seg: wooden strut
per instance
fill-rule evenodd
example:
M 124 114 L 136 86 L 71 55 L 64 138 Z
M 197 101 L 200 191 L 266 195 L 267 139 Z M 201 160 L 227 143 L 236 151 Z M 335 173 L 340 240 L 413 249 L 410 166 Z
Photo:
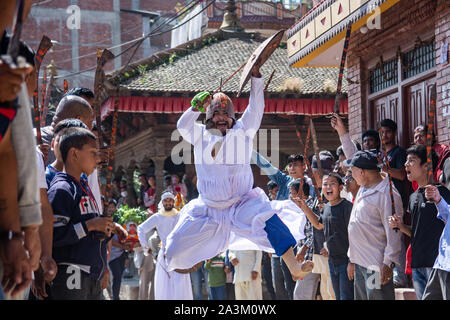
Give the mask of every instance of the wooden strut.
M 94 81 L 94 97 L 93 108 L 96 115 L 96 121 L 98 136 L 99 146 L 99 150 L 104 150 L 103 141 L 103 134 L 101 128 L 101 110 L 100 106 L 101 102 L 101 93 L 103 84 L 104 76 L 103 68 L 106 63 L 115 57 L 109 50 L 106 49 L 102 50 L 97 50 L 97 64 L 95 76 Z M 106 239 L 106 234 L 98 231 L 98 238 L 102 241 Z M 103 210 L 99 215 L 104 216 L 107 210 Z M 103 208 L 106 209 L 106 206 Z
M 339 104 L 342 97 L 341 91 L 342 87 L 343 73 L 344 73 L 346 57 L 348 52 L 349 41 L 352 27 L 352 23 L 347 26 L 346 34 L 342 53 L 341 62 L 339 71 L 337 87 L 334 105 L 334 113 L 339 114 Z
M 270 76 L 264 89 L 264 92 L 266 92 L 270 84 L 276 70 L 277 69 L 274 69 Z
M 434 84 L 431 89 L 430 98 L 429 109 L 427 129 L 427 137 L 426 135 L 427 143 L 426 149 L 427 151 L 427 180 L 429 185 L 435 184 L 433 173 L 432 152 L 433 145 L 433 141 L 434 121 L 436 113 L 436 84 Z
M 223 86 L 233 77 L 243 68 L 244 68 L 247 63 L 247 61 L 245 61 L 239 68 L 224 81 L 222 83 L 222 79 L 219 88 L 214 93 L 221 92 Z
M 310 122 L 311 132 L 313 144 L 314 153 L 317 161 L 317 164 L 319 173 L 319 177 L 322 178 L 323 174 L 323 170 L 320 159 L 319 154 L 319 149 L 317 140 L 317 136 L 314 124 L 312 118 L 312 117 L 309 118 Z
M 396 215 L 395 203 L 394 199 L 393 190 L 393 184 L 391 174 L 387 173 L 389 181 L 389 188 L 391 204 L 392 216 Z M 381 129 L 380 127 L 379 132 L 379 133 L 382 151 L 382 159 L 384 159 L 384 161 L 389 170 L 389 168 L 390 168 L 388 156 L 382 139 Z M 397 232 L 399 231 L 399 228 L 394 228 L 394 231 Z
M 103 86 L 104 74 L 103 68 L 107 62 L 114 58 L 114 56 L 109 50 L 106 49 L 102 50 L 98 50 L 97 55 L 97 66 L 94 81 L 94 97 L 93 108 L 96 115 L 96 121 L 98 136 L 99 146 L 100 150 L 104 150 L 103 139 L 103 134 L 101 128 L 101 92 Z
M 41 96 L 40 115 L 40 124 L 42 127 L 42 119 L 43 111 L 45 103 L 46 94 L 47 84 L 47 70 L 45 67 L 43 70 L 43 76 L 41 88 Z
M 110 200 L 112 197 L 112 176 L 114 159 L 114 155 L 117 133 L 118 122 L 119 100 L 120 102 L 119 90 L 117 89 L 116 97 L 115 98 L 113 115 L 112 122 L 111 137 L 108 162 L 107 169 L 106 186 L 105 191 L 105 208 L 109 207 Z M 109 216 L 106 209 L 104 213 L 105 216 Z
M 54 74 L 52 73 L 50 73 L 50 77 L 46 88 L 43 106 L 41 114 L 41 127 L 44 127 L 46 124 L 46 120 L 51 94 L 52 87 L 54 82 Z
M 39 93 L 39 78 L 40 68 L 45 55 L 52 46 L 51 39 L 44 35 L 42 38 L 37 51 L 34 58 L 36 74 L 36 84 L 33 96 L 34 114 L 33 121 L 35 128 L 36 132 L 37 144 L 42 144 L 42 140 L 40 126 L 41 121 L 40 118 L 39 101 L 38 97 Z
M 304 145 L 300 135 L 300 130 L 297 124 L 296 126 L 296 132 L 300 145 L 301 149 L 304 149 L 304 160 L 306 164 L 307 169 L 306 170 L 308 175 L 312 180 L 316 195 L 320 205 L 321 204 L 324 203 L 319 190 L 318 184 L 312 172 L 312 169 L 307 155 L 309 144 L 310 146 L 311 130 L 311 126 L 308 126 L 308 130 L 306 140 Z

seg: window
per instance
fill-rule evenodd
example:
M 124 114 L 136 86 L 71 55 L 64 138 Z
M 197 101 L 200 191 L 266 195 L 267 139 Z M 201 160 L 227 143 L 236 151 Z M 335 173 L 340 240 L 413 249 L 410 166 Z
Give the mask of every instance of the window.
M 434 39 L 430 44 L 426 44 L 422 46 L 416 48 L 404 54 L 402 58 L 403 79 L 407 79 L 420 73 L 435 67 L 435 44 Z
M 398 82 L 397 63 L 397 59 L 395 58 L 380 65 L 379 65 L 374 69 L 370 71 L 370 93 L 374 93 L 380 91 L 397 83 Z

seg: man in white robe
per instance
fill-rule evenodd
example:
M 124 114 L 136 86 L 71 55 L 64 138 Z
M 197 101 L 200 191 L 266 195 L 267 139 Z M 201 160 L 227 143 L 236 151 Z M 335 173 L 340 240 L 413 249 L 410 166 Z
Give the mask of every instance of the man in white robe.
M 264 102 L 263 81 L 257 64 L 252 71 L 250 99 L 248 107 L 239 120 L 235 120 L 234 107 L 230 98 L 223 93 L 216 93 L 212 98 L 205 92 L 198 94 L 192 101 L 192 106 L 186 110 L 177 123 L 177 127 L 182 137 L 194 146 L 194 155 L 199 196 L 185 205 L 180 212 L 180 219 L 172 232 L 168 236 L 166 246 L 163 252 L 170 270 L 177 269 L 188 269 L 200 261 L 209 259 L 226 250 L 260 250 L 274 253 L 283 257 L 295 281 L 310 272 L 313 266 L 312 262 L 297 263 L 293 250 L 296 240 L 277 214 L 280 210 L 272 207 L 265 193 L 259 188 L 253 188 L 253 175 L 250 164 L 253 146 L 253 139 L 260 126 L 264 110 Z M 205 126 L 196 122 L 200 114 L 199 110 L 208 104 Z
M 153 215 L 144 222 L 138 226 L 138 237 L 145 255 L 149 255 L 149 250 L 150 246 L 148 242 L 148 236 L 151 231 L 156 228 L 161 241 L 161 250 L 158 256 L 155 270 L 154 287 L 154 294 L 155 300 L 192 300 L 193 298 L 190 276 L 188 273 L 182 274 L 175 271 L 170 272 L 161 252 L 163 252 L 166 244 L 166 239 L 168 235 L 173 229 L 179 218 L 178 210 L 174 209 L 175 198 L 173 194 L 169 192 L 165 192 L 162 196 L 162 202 L 163 208 L 160 208 L 157 213 Z

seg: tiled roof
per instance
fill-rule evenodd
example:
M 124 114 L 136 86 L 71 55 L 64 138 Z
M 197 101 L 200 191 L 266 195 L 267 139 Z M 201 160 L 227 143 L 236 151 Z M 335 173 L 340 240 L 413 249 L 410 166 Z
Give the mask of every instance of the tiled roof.
M 257 34 L 251 38 L 226 38 L 221 30 L 175 48 L 167 50 L 135 63 L 127 68 L 107 76 L 111 84 L 120 86 L 121 95 L 133 95 L 187 94 L 192 95 L 203 90 L 214 91 L 218 89 L 221 79 L 225 80 L 247 60 L 263 40 Z M 338 74 L 338 68 L 290 68 L 288 64 L 287 48 L 281 44 L 262 67 L 261 72 L 266 82 L 274 69 L 276 71 L 266 93 L 273 97 L 290 95 L 288 97 L 321 96 L 332 97 L 335 90 Z M 222 91 L 236 95 L 238 91 L 241 71 L 223 86 Z M 292 84 L 286 87 L 298 85 L 302 91 L 284 90 L 286 80 Z M 249 82 L 242 92 L 242 96 L 248 95 L 250 88 Z M 347 93 L 346 74 L 344 76 L 342 92 Z M 331 92 L 327 90 L 327 86 L 331 88 Z M 147 64 L 147 70 L 142 69 Z

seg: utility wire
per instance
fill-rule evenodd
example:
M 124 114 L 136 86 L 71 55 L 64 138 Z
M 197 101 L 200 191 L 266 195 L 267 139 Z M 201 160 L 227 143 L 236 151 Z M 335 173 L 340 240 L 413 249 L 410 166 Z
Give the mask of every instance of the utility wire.
M 173 20 L 184 14 L 187 7 L 191 6 L 192 2 L 188 3 L 182 10 L 169 17 L 169 21 L 165 20 L 156 27 L 153 31 L 158 30 L 162 27 L 166 25 Z M 67 59 L 60 61 L 56 61 L 55 64 L 58 64 L 79 59 L 97 54 L 96 52 L 92 52 L 87 54 L 73 58 Z M 140 40 L 142 37 L 136 38 L 120 44 L 108 48 L 106 49 L 111 50 Z M 127 30 L 121 32 L 121 35 L 125 34 L 125 35 L 135 31 L 143 27 L 140 25 Z M 90 43 L 89 46 L 99 45 L 100 44 L 104 44 L 112 40 L 112 36 L 107 39 L 108 40 L 103 40 L 99 42 Z M 53 50 L 54 53 L 61 53 L 67 51 L 72 50 L 72 48 L 66 48 L 68 49 L 57 50 Z M 203 0 L 198 0 L 197 3 L 201 2 Z M 188 0 L 184 2 L 188 2 Z
M 152 32 L 140 38 L 133 40 L 134 41 L 141 41 L 136 43 L 135 43 L 123 51 L 116 55 L 113 59 L 117 58 L 136 46 L 139 46 L 142 42 L 142 41 L 146 39 L 154 36 L 161 35 L 174 30 L 180 27 L 188 22 L 194 18 L 205 10 L 212 4 L 216 1 L 214 0 L 213 0 L 198 13 L 183 23 L 172 28 L 158 33 L 152 33 Z M 86 69 L 77 72 L 66 74 L 67 75 L 56 76 L 55 79 L 64 78 L 70 77 L 76 75 L 93 70 L 97 67 L 93 66 Z

